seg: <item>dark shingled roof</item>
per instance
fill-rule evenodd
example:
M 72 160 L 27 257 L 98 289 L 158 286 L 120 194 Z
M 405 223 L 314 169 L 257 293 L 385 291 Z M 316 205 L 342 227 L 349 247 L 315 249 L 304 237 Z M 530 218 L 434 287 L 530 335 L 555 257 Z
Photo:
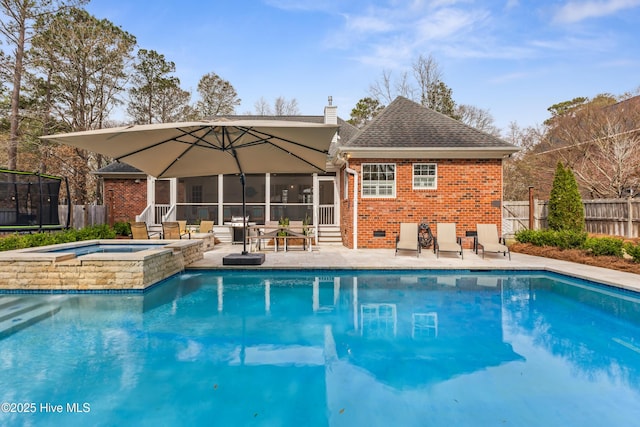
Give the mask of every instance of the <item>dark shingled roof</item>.
M 144 172 L 126 163 L 120 162 L 114 162 L 102 168 L 95 172 L 95 173 L 99 175 L 104 174 L 134 174 L 138 173 L 144 175 Z
M 489 148 L 515 148 L 515 146 L 501 139 L 466 125 L 459 121 L 430 109 L 403 97 L 398 97 L 390 104 L 355 136 L 346 142 L 342 141 L 341 145 L 346 148 L 407 148 L 411 149 L 428 148 L 472 148 L 476 149 Z

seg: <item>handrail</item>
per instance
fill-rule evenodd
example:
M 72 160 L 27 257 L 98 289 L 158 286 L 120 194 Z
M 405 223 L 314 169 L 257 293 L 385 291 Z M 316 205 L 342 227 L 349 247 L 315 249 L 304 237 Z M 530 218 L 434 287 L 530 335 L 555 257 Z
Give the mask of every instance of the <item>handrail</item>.
M 139 215 L 136 215 L 136 219 L 134 219 L 138 222 L 144 222 L 148 224 L 152 213 L 154 208 L 152 204 L 148 204 L 145 208 Z
M 172 221 L 170 222 L 176 221 L 177 217 L 177 208 L 176 204 L 173 204 L 169 209 L 162 217 L 162 222 L 163 222 Z

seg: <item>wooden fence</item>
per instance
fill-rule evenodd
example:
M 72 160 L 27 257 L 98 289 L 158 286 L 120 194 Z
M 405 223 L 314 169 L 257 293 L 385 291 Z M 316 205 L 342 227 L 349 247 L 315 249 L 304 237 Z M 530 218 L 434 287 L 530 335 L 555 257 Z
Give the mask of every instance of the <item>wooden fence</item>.
M 71 205 L 71 212 L 70 223 L 72 228 L 78 229 L 90 226 L 99 225 L 107 223 L 106 207 L 103 205 Z M 61 224 L 66 225 L 68 208 L 66 205 L 59 205 L 58 208 L 59 217 Z
M 640 199 L 613 199 L 583 200 L 586 224 L 586 232 L 634 238 L 640 237 Z M 529 201 L 503 201 L 503 234 L 512 235 L 520 230 L 529 228 Z M 547 229 L 548 201 L 534 200 L 534 229 Z

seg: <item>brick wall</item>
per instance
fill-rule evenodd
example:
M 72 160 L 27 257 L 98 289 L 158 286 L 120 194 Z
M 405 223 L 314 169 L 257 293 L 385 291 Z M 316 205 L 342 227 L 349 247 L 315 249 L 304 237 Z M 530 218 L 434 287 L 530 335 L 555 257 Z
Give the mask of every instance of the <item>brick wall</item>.
M 501 229 L 501 208 L 499 203 L 502 199 L 502 159 L 463 159 L 421 160 L 417 161 L 402 159 L 350 159 L 349 167 L 358 172 L 358 248 L 394 248 L 400 222 L 429 223 L 434 233 L 438 222 L 456 222 L 458 236 L 464 236 L 466 231 L 475 231 L 477 223 L 495 223 Z M 361 198 L 362 182 L 361 163 L 396 163 L 396 198 Z M 353 249 L 353 177 L 349 174 L 348 199 L 344 197 L 344 185 L 341 189 L 341 223 L 344 245 Z M 437 190 L 412 190 L 413 164 L 415 162 L 437 164 Z M 385 237 L 374 237 L 374 231 L 381 231 L 385 233 Z
M 116 179 L 104 178 L 104 185 L 105 203 L 108 209 L 107 216 L 109 224 L 112 225 L 116 222 L 128 222 L 135 221 L 135 217 L 141 213 L 147 206 L 147 184 L 146 179 L 140 179 L 138 183 L 133 179 Z

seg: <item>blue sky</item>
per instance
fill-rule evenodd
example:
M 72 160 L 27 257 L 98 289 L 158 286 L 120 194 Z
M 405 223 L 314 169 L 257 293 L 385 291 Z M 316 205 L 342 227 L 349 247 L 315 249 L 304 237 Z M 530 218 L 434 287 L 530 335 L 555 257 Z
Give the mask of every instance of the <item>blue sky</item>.
M 367 1 L 363 0 L 195 0 L 142 2 L 127 0 L 92 0 L 86 8 L 98 18 L 106 18 L 136 36 L 139 48 L 156 50 L 174 63 L 182 87 L 196 95 L 197 83 L 204 73 L 215 72 L 234 86 L 243 102 L 236 112 L 240 114 L 253 112 L 255 102 L 262 97 L 271 104 L 278 97 L 297 100 L 301 114 L 320 115 L 330 94 L 341 118 L 347 119 L 358 100 L 369 95 L 370 85 L 381 78 L 384 69 L 397 76 L 408 70 L 419 55 L 432 55 L 440 66 L 445 83 L 453 90 L 453 98 L 459 104 L 468 104 L 488 110 L 502 130 L 515 120 L 521 127 L 540 124 L 549 117 L 547 107 L 580 96 L 592 97 L 600 93 L 636 92 L 640 85 L 640 0 L 488 0 L 484 1 L 462 0 Z

